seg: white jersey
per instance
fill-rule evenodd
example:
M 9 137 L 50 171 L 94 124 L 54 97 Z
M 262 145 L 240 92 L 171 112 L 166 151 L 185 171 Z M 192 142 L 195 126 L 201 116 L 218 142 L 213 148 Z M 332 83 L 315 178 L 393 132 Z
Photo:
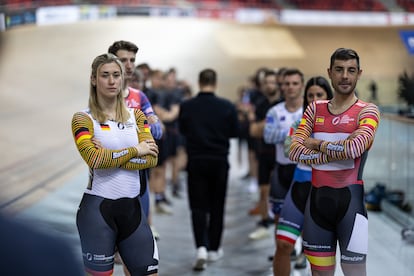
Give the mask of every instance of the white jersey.
M 140 192 L 140 185 L 139 170 L 129 170 L 118 168 L 109 168 L 107 169 L 91 169 L 88 188 L 85 191 L 85 193 L 99 196 L 110 199 L 116 199 L 124 197 L 133 198 L 137 196 Z M 103 147 L 113 150 L 136 146 L 139 142 L 136 123 L 133 109 L 128 109 L 130 113 L 130 117 L 125 124 L 112 121 L 109 120 L 103 124 L 101 124 L 92 118 L 92 117 L 88 111 L 86 111 L 93 121 L 94 127 L 94 137 L 99 140 Z
M 297 163 L 292 161 L 284 155 L 284 142 L 289 132 L 291 125 L 296 121 L 301 119 L 303 111 L 302 107 L 298 108 L 295 112 L 290 112 L 286 109 L 285 102 L 282 102 L 269 109 L 266 116 L 266 121 L 264 129 L 264 138 L 265 142 L 271 144 L 275 144 L 276 148 L 276 162 L 283 165 L 292 164 Z

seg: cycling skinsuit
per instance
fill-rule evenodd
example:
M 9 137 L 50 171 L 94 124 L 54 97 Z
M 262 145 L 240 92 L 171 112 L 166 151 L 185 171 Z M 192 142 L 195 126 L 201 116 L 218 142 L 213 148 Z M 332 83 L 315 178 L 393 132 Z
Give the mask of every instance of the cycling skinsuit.
M 341 253 L 341 262 L 351 264 L 365 263 L 368 246 L 368 223 L 364 200 L 362 173 L 368 150 L 372 145 L 379 120 L 379 109 L 374 105 L 357 100 L 352 106 L 342 113 L 337 115 L 330 113 L 328 106 L 329 101 L 319 101 L 311 103 L 306 110 L 298 129 L 292 139 L 292 144 L 289 157 L 293 160 L 312 165 L 312 187 L 306 207 L 303 231 L 303 243 L 307 257 L 314 270 L 333 270 L 335 266 L 336 246 L 338 240 Z M 302 142 L 312 134 L 316 138 L 324 141 L 320 146 L 320 151 L 311 150 L 306 148 Z
M 301 234 L 303 228 L 304 214 L 305 206 L 311 186 L 311 167 L 302 163 L 298 163 L 295 169 L 291 186 L 290 187 L 285 198 L 278 222 L 276 232 L 276 237 L 277 239 L 286 241 L 294 245 L 296 241 Z M 290 146 L 291 137 L 295 132 L 299 124 L 300 119 L 293 124 L 285 141 L 285 156 L 288 156 L 288 149 Z
M 126 105 L 131 108 L 139 109 L 145 114 L 147 118 L 155 115 L 151 104 L 146 95 L 142 91 L 135 89 L 131 87 L 127 87 L 128 94 L 125 98 Z M 150 204 L 150 194 L 148 182 L 149 173 L 148 170 L 141 170 L 140 172 L 142 181 L 146 181 L 141 190 L 141 201 L 144 212 L 147 217 L 149 216 Z
M 135 89 L 131 87 L 128 87 L 128 94 L 125 98 L 126 103 L 128 107 L 133 108 L 139 109 L 148 117 L 155 115 L 151 104 L 148 98 L 142 91 Z
M 275 169 L 272 175 L 270 194 L 270 199 L 272 206 L 272 212 L 276 215 L 280 214 L 285 198 L 291 184 L 296 163 L 292 161 L 284 155 L 284 142 L 286 137 L 289 132 L 291 125 L 302 117 L 303 111 L 302 106 L 293 112 L 287 111 L 285 102 L 281 102 L 274 106 L 267 112 L 264 130 L 264 139 L 266 143 L 272 144 L 276 144 L 276 158 Z
M 130 118 L 124 124 L 109 120 L 102 124 L 93 119 L 88 110 L 76 113 L 72 120 L 72 130 L 78 150 L 90 169 L 90 177 L 88 187 L 86 188 L 77 213 L 77 225 L 80 237 L 84 263 L 87 273 L 91 275 L 108 276 L 113 273 L 115 247 L 117 247 L 125 264 L 132 275 L 148 275 L 158 272 L 158 250 L 153 236 L 142 209 L 139 195 L 140 189 L 140 182 L 138 170 L 156 166 L 157 158 L 149 155 L 136 158 L 137 150 L 135 146 L 142 140 L 152 139 L 145 115 L 139 110 L 129 108 Z M 90 137 L 96 137 L 101 143 L 104 148 L 96 149 Z

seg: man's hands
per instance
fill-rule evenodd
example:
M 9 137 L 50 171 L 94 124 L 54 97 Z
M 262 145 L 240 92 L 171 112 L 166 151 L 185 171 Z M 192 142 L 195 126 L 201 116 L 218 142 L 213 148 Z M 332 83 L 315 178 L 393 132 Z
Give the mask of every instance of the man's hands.
M 317 139 L 310 137 L 304 141 L 304 146 L 308 148 L 308 149 L 315 150 L 319 151 L 320 149 L 320 144 L 324 141 L 322 140 Z
M 152 136 L 157 140 L 161 139 L 163 134 L 163 125 L 156 115 L 154 115 L 148 117 L 148 121 L 150 125 L 150 128 Z
M 304 141 L 304 146 L 309 149 L 314 150 L 320 151 L 320 146 L 322 142 L 324 142 L 323 140 L 317 139 L 310 137 Z M 347 139 L 349 140 L 353 139 L 359 135 L 358 131 L 355 131 L 349 135 Z

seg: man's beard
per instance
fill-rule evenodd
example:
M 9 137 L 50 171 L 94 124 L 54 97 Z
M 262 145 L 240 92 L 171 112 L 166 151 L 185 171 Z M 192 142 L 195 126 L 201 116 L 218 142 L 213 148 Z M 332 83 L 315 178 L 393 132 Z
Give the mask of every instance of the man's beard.
M 353 93 L 354 93 L 356 86 L 357 85 L 351 85 L 348 89 L 344 90 L 340 85 L 337 85 L 336 89 L 335 89 L 337 93 L 344 95 L 349 95 Z

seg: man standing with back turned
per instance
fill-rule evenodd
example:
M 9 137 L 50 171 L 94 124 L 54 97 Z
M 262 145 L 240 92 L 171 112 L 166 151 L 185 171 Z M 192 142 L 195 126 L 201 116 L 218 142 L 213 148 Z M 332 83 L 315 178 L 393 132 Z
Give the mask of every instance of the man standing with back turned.
M 312 165 L 312 186 L 305 211 L 303 231 L 303 245 L 305 249 L 305 254 L 311 263 L 312 275 L 325 276 L 334 276 L 337 241 L 339 243 L 342 271 L 345 276 L 366 276 L 366 259 L 368 247 L 368 223 L 364 200 L 364 192 L 362 174 L 368 151 L 372 145 L 379 120 L 379 111 L 376 105 L 362 101 L 355 96 L 355 88 L 362 72 L 358 54 L 352 49 L 339 48 L 331 56 L 328 73 L 334 92 L 333 100 L 315 101 L 308 105 L 299 126 L 292 139 L 289 156 L 292 160 Z
M 229 167 L 228 159 L 229 147 L 229 138 L 238 136 L 239 127 L 235 106 L 229 101 L 215 95 L 217 77 L 215 71 L 211 69 L 206 69 L 200 72 L 198 81 L 200 90 L 197 96 L 180 104 L 179 127 L 182 134 L 186 139 L 186 148 L 188 156 L 187 175 L 189 205 L 191 210 L 192 227 L 197 251 L 197 255 L 193 270 L 205 270 L 207 261 L 216 261 L 224 255 L 221 247 L 221 243 L 224 221 L 225 201 Z

